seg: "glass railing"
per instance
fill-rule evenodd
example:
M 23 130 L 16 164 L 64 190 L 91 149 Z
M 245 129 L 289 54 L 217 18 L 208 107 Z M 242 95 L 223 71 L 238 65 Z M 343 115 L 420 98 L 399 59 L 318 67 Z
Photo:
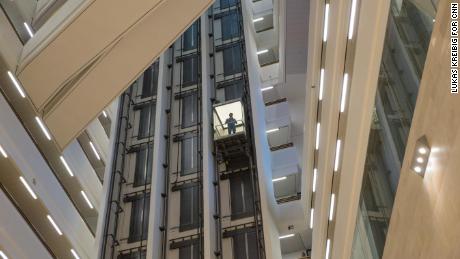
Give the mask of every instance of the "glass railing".
M 228 137 L 235 134 L 245 133 L 245 126 L 243 121 L 241 120 L 237 120 L 237 122 L 235 126 L 235 130 L 233 131 L 229 129 L 227 124 L 216 125 L 214 128 L 214 138 L 215 140 L 223 138 Z
M 400 172 L 415 106 L 433 27 L 435 21 L 433 16 L 436 11 L 436 6 L 430 11 L 419 9 L 418 5 L 410 0 L 392 0 L 386 32 L 376 96 L 375 107 L 369 139 L 355 230 L 352 258 L 356 259 L 361 258 L 371 259 L 382 257 Z

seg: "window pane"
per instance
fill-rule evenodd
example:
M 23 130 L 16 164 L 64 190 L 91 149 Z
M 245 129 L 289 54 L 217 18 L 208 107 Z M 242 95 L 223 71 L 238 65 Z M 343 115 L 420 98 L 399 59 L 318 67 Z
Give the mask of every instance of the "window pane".
M 142 92 L 141 97 L 144 98 L 156 95 L 157 91 L 158 75 L 159 66 L 159 62 L 156 62 L 151 66 L 144 72 L 143 77 Z
M 233 236 L 233 252 L 234 258 L 243 259 L 248 259 L 247 256 L 246 249 L 245 234 L 241 234 Z
M 144 146 L 143 146 L 141 150 L 139 150 L 136 154 L 136 161 L 134 179 L 134 184 L 133 182 L 134 187 L 140 186 L 145 184 L 149 184 L 151 181 L 152 167 L 153 157 L 152 155 L 153 149 L 151 145 L 148 146 L 150 147 Z
M 232 46 L 223 50 L 224 75 L 225 76 L 227 76 L 239 73 L 242 71 L 241 56 L 241 47 L 240 49 L 241 44 L 240 43 Z
M 198 259 L 199 257 L 199 245 L 197 244 L 191 244 L 193 245 L 181 247 L 179 250 L 179 259 Z
M 238 99 L 242 97 L 243 89 L 243 81 L 239 80 L 239 81 L 225 87 L 225 99 L 226 101 L 236 99 Z
M 233 11 L 228 14 L 222 17 L 221 21 L 222 39 L 223 40 L 227 40 L 235 37 L 239 35 L 239 30 L 238 17 L 236 12 L 234 11 Z
M 185 136 L 187 137 L 183 139 L 181 143 L 181 176 L 186 175 L 197 172 L 197 137 L 195 136 L 191 137 L 189 136 Z
M 140 254 L 138 251 L 124 254 L 120 254 L 117 258 L 118 259 L 145 259 L 146 257 L 146 252 L 144 249 Z
M 247 232 L 246 235 L 248 247 L 248 258 L 251 259 L 259 259 L 257 245 L 258 247 L 256 236 L 256 232 L 254 231 L 250 231 L 252 232 Z
M 185 51 L 197 48 L 198 40 L 198 25 L 199 24 L 195 23 L 188 28 L 184 34 L 183 39 L 183 47 L 184 51 Z
M 130 228 L 128 242 L 134 242 L 147 239 L 148 227 L 149 209 L 150 197 L 148 196 L 144 198 L 144 196 L 140 196 L 137 200 L 132 201 L 131 215 L 130 220 Z
M 192 126 L 196 124 L 198 120 L 197 109 L 197 94 L 196 92 L 194 93 L 186 96 L 182 98 L 182 128 L 184 128 Z
M 187 86 L 195 84 L 198 82 L 198 74 L 197 76 L 198 70 L 198 60 L 199 60 L 197 55 L 193 55 L 193 56 L 188 57 L 183 60 L 183 61 L 182 82 L 184 86 Z
M 236 219 L 249 216 L 253 214 L 253 199 L 252 186 L 250 176 L 248 173 L 242 176 L 238 176 L 230 178 L 231 198 L 231 205 L 232 219 Z
M 232 6 L 236 4 L 237 0 L 220 0 L 220 8 L 227 8 Z
M 142 106 L 140 110 L 139 122 L 138 139 L 148 137 L 152 135 L 153 135 L 155 127 L 155 108 L 156 108 L 154 103 L 150 103 L 152 104 Z
M 192 187 L 185 188 L 180 191 L 180 231 L 189 230 L 198 227 L 198 186 L 194 186 Z

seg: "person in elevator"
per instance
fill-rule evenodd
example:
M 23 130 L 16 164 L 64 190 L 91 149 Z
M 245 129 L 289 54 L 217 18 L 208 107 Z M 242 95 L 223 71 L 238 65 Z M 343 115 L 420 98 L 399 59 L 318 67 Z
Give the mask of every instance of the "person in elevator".
M 233 113 L 230 113 L 229 116 L 230 117 L 226 119 L 225 124 L 227 124 L 228 128 L 228 133 L 229 135 L 237 133 L 236 132 L 236 126 L 237 122 L 233 117 Z

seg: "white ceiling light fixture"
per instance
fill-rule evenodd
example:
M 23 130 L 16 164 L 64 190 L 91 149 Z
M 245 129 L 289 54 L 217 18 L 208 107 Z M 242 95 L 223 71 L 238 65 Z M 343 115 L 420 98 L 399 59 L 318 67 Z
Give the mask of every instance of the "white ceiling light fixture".
M 8 158 L 8 156 L 6 152 L 0 144 L 0 152 L 4 158 Z
M 279 131 L 279 128 L 272 128 L 274 129 L 270 129 L 266 131 L 267 134 Z
M 272 179 L 272 182 L 276 182 L 284 180 L 288 179 L 286 178 L 288 177 L 284 176 L 283 177 Z
M 29 25 L 25 22 L 24 23 L 23 22 L 24 26 L 30 37 L 31 39 L 34 35 L 34 34 L 32 30 Z
M 283 239 L 288 238 L 295 236 L 295 234 L 286 234 L 288 235 L 279 236 L 279 239 Z
M 351 40 L 353 38 L 355 23 L 356 14 L 356 10 L 357 0 L 353 0 L 352 3 L 350 19 L 348 35 L 348 39 Z
M 60 159 L 62 163 L 71 177 L 75 176 L 74 175 L 72 171 L 66 161 L 63 156 L 60 156 Z
M 334 213 L 335 199 L 335 195 L 336 194 L 332 193 L 330 203 L 329 217 L 329 221 L 332 221 L 333 219 Z
M 71 253 L 75 259 L 80 259 L 80 258 L 74 249 L 69 250 L 71 251 Z
M 264 17 L 261 17 L 253 19 L 254 24 L 255 23 L 261 21 L 265 20 L 264 19 Z
M 319 149 L 320 133 L 320 124 L 318 121 L 316 128 L 316 134 L 315 149 L 317 150 Z
M 314 208 L 311 208 L 310 215 L 310 229 L 313 229 L 314 219 Z
M 424 177 L 425 172 L 428 164 L 429 158 L 431 152 L 431 148 L 428 143 L 426 136 L 422 136 L 416 141 L 415 145 L 415 149 L 413 153 L 412 164 L 411 162 L 411 167 L 414 172 L 422 177 Z
M 13 83 L 13 85 L 14 85 L 21 96 L 23 98 L 27 97 L 26 96 L 24 91 L 21 85 L 20 85 L 18 81 L 11 71 L 8 71 L 7 73 L 10 79 Z
M 264 50 L 257 51 L 257 53 L 255 54 L 259 55 L 264 54 L 268 52 L 268 49 L 262 49 Z
M 47 215 L 47 218 L 54 228 L 59 235 L 63 235 L 62 231 L 60 229 L 53 219 L 50 215 Z
M 325 73 L 324 68 L 321 68 L 320 73 L 320 82 L 319 97 L 320 102 L 323 98 L 324 82 L 324 75 Z
M 109 117 L 108 116 L 106 112 L 106 111 L 103 110 L 102 113 L 105 118 Z
M 88 205 L 92 210 L 94 208 L 92 204 L 84 191 L 82 189 L 81 194 Z
M 9 259 L 6 255 L 1 249 L 0 251 L 0 255 L 1 259 Z
M 339 168 L 340 155 L 341 149 L 341 141 L 342 140 L 338 139 L 336 145 L 336 153 L 334 167 L 334 172 L 337 172 Z
M 348 73 L 345 73 L 344 75 L 342 88 L 342 92 L 340 108 L 340 112 L 343 113 L 345 110 L 346 99 L 348 86 Z
M 273 86 L 269 86 L 267 87 L 261 88 L 261 90 L 262 92 L 273 89 L 275 87 Z
M 92 142 L 91 140 L 89 143 L 92 150 L 98 160 L 101 160 L 101 158 L 96 149 L 93 143 Z
M 314 168 L 313 172 L 312 191 L 314 194 L 316 191 L 317 175 L 317 168 Z
M 20 176 L 19 178 L 22 183 L 26 189 L 32 197 L 32 198 L 36 200 L 38 198 L 34 191 L 32 189 L 27 182 L 24 177 Z
M 51 140 L 51 136 L 47 129 L 40 118 L 36 116 L 35 119 L 37 123 L 40 127 L 42 131 L 48 140 Z
M 330 239 L 327 239 L 326 244 L 326 252 L 325 259 L 329 259 L 330 251 Z
M 329 4 L 328 2 L 325 6 L 324 20 L 323 37 L 323 42 L 326 42 L 327 40 L 328 32 L 329 16 Z

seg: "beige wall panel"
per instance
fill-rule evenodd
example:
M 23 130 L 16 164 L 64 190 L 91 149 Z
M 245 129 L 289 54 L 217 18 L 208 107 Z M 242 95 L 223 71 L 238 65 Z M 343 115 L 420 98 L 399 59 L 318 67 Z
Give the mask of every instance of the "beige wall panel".
M 458 246 L 460 239 L 459 231 L 460 227 L 460 176 L 459 172 L 460 164 L 460 96 L 450 93 L 450 0 L 441 0 L 426 62 L 415 112 L 410 133 L 395 202 L 384 252 L 384 259 L 411 258 L 424 259 L 441 258 L 445 259 L 460 258 L 460 250 Z M 424 179 L 409 169 L 416 141 L 421 135 L 426 135 L 432 150 Z

